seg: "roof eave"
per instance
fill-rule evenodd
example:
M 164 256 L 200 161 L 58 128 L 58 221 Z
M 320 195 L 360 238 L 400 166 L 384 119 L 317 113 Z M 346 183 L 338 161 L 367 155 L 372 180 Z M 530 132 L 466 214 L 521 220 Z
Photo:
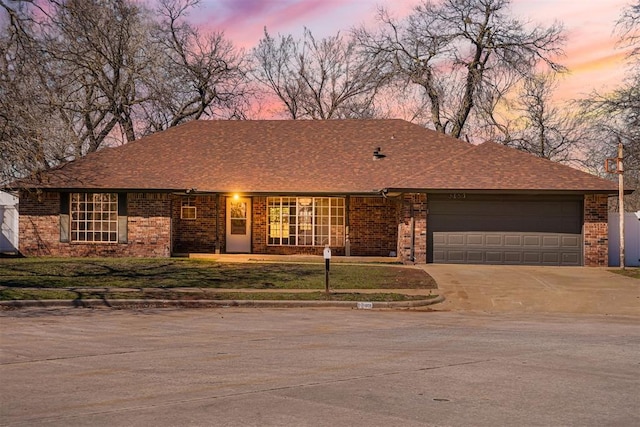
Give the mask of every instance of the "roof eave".
M 399 187 L 395 188 L 384 188 L 383 193 L 437 193 L 441 194 L 446 193 L 462 193 L 485 194 L 528 194 L 532 195 L 537 194 L 554 194 L 558 195 L 567 194 L 617 194 L 617 190 L 609 189 L 479 189 L 457 188 L 414 188 Z M 631 194 L 634 190 L 625 190 L 625 194 Z

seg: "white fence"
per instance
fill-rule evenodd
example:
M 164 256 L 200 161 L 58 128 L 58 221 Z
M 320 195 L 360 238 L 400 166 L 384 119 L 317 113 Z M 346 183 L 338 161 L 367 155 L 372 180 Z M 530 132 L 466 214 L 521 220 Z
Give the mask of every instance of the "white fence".
M 18 198 L 5 192 L 0 192 L 0 218 L 1 222 L 0 243 L 0 253 L 14 253 L 18 251 L 18 212 L 17 210 Z
M 636 213 L 625 213 L 624 221 L 625 235 L 624 233 L 625 245 L 625 266 L 640 266 L 640 211 Z M 609 266 L 620 266 L 619 231 L 619 213 L 609 213 L 608 225 L 609 251 Z
M 1 221 L 0 244 L 0 253 L 13 252 L 18 252 L 18 212 L 17 210 L 18 198 L 6 192 L 0 192 L 0 217 Z

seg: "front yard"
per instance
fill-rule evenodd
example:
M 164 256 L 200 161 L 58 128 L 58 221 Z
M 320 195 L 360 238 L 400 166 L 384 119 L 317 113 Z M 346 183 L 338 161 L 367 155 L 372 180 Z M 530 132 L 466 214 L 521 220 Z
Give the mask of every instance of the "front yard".
M 330 276 L 331 294 L 324 293 L 324 264 L 262 263 L 231 263 L 175 258 L 163 259 L 107 258 L 23 258 L 19 259 L 0 259 L 0 300 L 40 299 L 147 298 L 176 299 L 201 299 L 344 300 L 351 301 L 363 299 L 358 290 L 378 290 L 378 292 L 367 291 L 367 301 L 397 301 L 424 299 L 424 295 L 404 295 L 391 290 L 404 289 L 427 290 L 436 289 L 436 282 L 422 269 L 399 266 L 375 264 L 355 265 L 337 264 L 331 265 Z
M 629 277 L 637 279 L 640 279 L 640 268 L 627 267 L 627 268 L 623 270 L 621 269 L 611 270 L 612 272 Z

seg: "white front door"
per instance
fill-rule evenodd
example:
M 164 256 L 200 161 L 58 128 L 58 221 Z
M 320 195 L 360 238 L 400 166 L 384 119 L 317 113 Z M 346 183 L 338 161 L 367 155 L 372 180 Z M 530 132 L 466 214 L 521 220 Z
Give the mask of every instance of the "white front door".
M 226 253 L 251 253 L 251 198 L 243 198 L 227 197 L 226 214 Z

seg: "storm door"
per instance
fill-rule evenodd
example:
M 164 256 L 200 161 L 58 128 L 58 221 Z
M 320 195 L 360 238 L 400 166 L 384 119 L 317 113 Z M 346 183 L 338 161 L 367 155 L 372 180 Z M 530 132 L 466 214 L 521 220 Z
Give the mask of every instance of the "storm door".
M 226 215 L 226 253 L 251 253 L 251 198 L 231 197 L 227 198 Z

